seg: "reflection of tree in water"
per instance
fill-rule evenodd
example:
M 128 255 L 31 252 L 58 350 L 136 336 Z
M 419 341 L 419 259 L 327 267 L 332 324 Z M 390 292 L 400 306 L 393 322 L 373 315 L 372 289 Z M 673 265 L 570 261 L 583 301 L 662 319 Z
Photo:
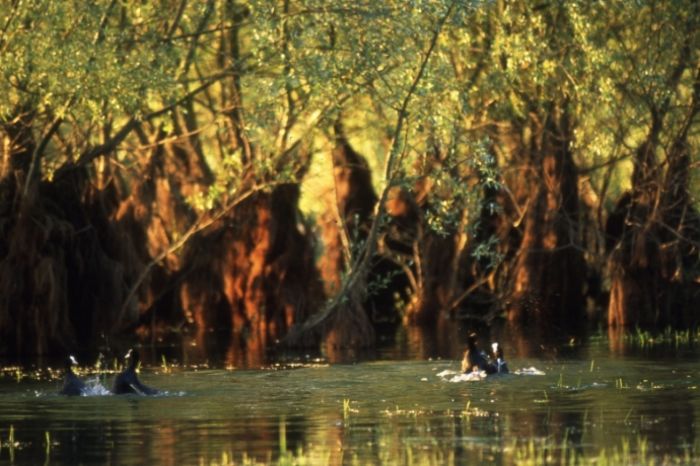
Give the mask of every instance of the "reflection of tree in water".
M 573 464 L 573 455 L 581 455 L 582 435 L 584 431 L 585 406 L 575 409 L 560 411 L 536 407 L 504 413 L 492 412 L 490 416 L 485 419 L 490 419 L 487 429 L 497 442 L 494 455 L 506 464 L 514 462 L 515 451 L 510 447 L 527 448 L 530 441 L 534 441 L 538 451 L 548 451 L 553 457 L 552 464 Z M 469 438 L 484 436 L 484 424 L 476 424 L 477 428 L 464 430 L 461 436 Z M 553 393 L 550 397 L 552 404 L 556 404 L 557 395 Z M 474 420 L 467 418 L 470 426 Z
M 684 454 L 683 444 L 694 448 L 696 437 L 694 426 L 695 422 L 695 411 L 693 406 L 690 402 L 690 397 L 678 396 L 677 391 L 669 392 L 654 389 L 639 393 L 632 397 L 635 407 L 630 416 L 632 422 L 637 423 L 640 437 L 646 439 L 650 445 L 667 446 L 671 444 L 679 451 L 671 451 L 668 453 Z
M 439 317 L 436 327 L 407 326 L 400 331 L 400 338 L 397 338 L 397 342 L 396 349 L 397 353 L 405 358 L 418 359 L 439 358 L 457 358 L 464 349 L 465 342 L 460 334 L 461 330 L 455 323 Z

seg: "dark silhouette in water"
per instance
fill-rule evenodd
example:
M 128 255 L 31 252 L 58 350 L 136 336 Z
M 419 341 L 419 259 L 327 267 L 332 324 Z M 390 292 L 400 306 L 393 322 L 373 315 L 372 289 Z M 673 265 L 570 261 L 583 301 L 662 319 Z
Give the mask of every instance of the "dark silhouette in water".
M 125 356 L 125 368 L 122 372 L 118 374 L 114 381 L 112 391 L 115 394 L 128 394 L 151 395 L 159 394 L 159 391 L 145 385 L 140 382 L 136 373 L 136 368 L 139 362 L 140 358 L 138 351 L 134 349 L 130 349 Z
M 478 348 L 477 341 L 477 337 L 475 333 L 471 333 L 468 337 L 467 342 L 467 349 L 462 360 L 461 369 L 463 373 L 468 373 L 477 370 L 486 371 L 488 375 L 496 372 L 496 367 L 487 360 L 483 352 Z
M 86 387 L 84 382 L 80 380 L 73 370 L 73 366 L 77 366 L 78 364 L 74 357 L 71 355 L 67 357 L 65 364 L 65 370 L 64 383 L 60 393 L 61 395 L 74 396 L 79 396 L 83 394 Z
M 503 351 L 501 346 L 495 341 L 492 345 L 492 350 L 493 364 L 494 372 L 502 374 L 510 372 L 509 371 L 508 367 L 503 355 Z

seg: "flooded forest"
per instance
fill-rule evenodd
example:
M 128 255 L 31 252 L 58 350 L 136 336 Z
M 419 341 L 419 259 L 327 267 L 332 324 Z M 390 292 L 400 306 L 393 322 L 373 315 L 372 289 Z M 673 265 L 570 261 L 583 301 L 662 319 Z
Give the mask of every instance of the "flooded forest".
M 216 343 L 231 355 L 262 354 L 273 348 L 321 348 L 326 352 L 375 347 L 381 339 L 402 329 L 434 332 L 439 340 L 457 325 L 506 325 L 569 336 L 586 329 L 696 329 L 700 323 L 700 224 L 698 170 L 700 139 L 700 5 L 697 1 L 527 2 L 463 0 L 157 0 L 146 2 L 13 0 L 0 2 L 0 354 L 20 356 L 94 348 L 118 338 L 148 341 L 184 334 L 200 349 Z

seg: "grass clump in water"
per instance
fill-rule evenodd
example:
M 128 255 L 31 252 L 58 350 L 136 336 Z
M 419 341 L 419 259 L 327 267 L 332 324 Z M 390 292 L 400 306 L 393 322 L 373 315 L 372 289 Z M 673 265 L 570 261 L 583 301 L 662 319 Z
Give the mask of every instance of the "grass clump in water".
M 700 329 L 693 330 L 687 329 L 682 330 L 669 327 L 660 332 L 655 332 L 637 327 L 634 331 L 629 332 L 624 335 L 624 342 L 635 347 L 648 348 L 658 346 L 672 346 L 679 347 L 692 345 L 700 341 Z
M 700 458 L 694 457 L 690 449 L 686 448 L 683 454 L 658 456 L 651 455 L 647 438 L 637 437 L 635 448 L 632 448 L 629 439 L 624 439 L 619 446 L 611 449 L 601 449 L 597 452 L 587 453 L 580 448 L 574 447 L 566 435 L 560 443 L 547 439 L 538 441 L 533 439 L 523 444 L 517 444 L 513 447 L 514 455 L 514 464 L 518 466 L 538 466 L 542 465 L 559 466 L 649 466 L 680 465 L 698 464 Z

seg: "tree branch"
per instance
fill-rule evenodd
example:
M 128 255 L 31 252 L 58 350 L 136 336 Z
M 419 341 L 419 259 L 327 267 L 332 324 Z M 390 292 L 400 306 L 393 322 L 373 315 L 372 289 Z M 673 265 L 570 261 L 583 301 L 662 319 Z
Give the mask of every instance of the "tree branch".
M 334 298 L 330 300 L 325 309 L 312 316 L 298 328 L 292 331 L 283 339 L 287 342 L 296 338 L 300 335 L 313 329 L 327 320 L 339 306 L 365 278 L 368 272 L 371 260 L 377 247 L 377 240 L 385 212 L 385 206 L 390 188 L 394 185 L 395 177 L 394 165 L 400 154 L 401 150 L 400 138 L 407 116 L 408 106 L 421 81 L 445 23 L 452 12 L 458 0 L 454 0 L 440 19 L 432 36 L 428 49 L 424 55 L 416 75 L 404 98 L 398 113 L 396 124 L 394 128 L 390 152 L 385 165 L 384 173 L 385 185 L 380 198 L 375 208 L 375 213 L 366 242 L 351 267 L 349 273 L 343 281 L 341 288 Z
M 114 151 L 118 146 L 131 132 L 141 121 L 147 121 L 162 115 L 170 111 L 206 89 L 215 83 L 219 79 L 213 79 L 193 90 L 178 100 L 167 106 L 146 115 L 141 118 L 133 117 L 123 125 L 111 139 L 104 143 L 93 147 L 83 152 L 76 163 L 77 166 L 83 166 L 88 164 L 96 158 Z

